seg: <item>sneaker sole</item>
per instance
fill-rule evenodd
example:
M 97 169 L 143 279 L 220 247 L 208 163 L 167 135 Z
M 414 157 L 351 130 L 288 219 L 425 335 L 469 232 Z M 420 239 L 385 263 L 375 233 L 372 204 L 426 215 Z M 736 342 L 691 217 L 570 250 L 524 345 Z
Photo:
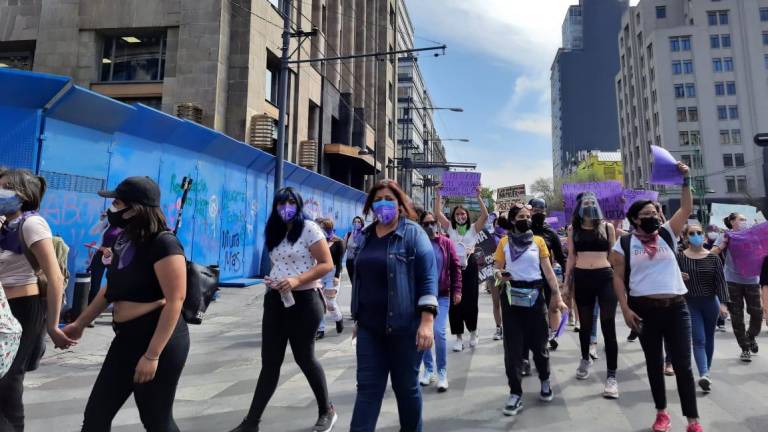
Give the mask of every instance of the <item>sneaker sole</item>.
M 704 393 L 710 393 L 711 391 L 711 384 L 705 381 L 701 380 L 699 380 L 698 384 L 700 385 L 699 386 L 703 392 Z
M 670 432 L 671 430 L 671 424 L 669 427 L 662 429 L 658 429 L 652 428 L 652 432 Z
M 442 393 L 447 392 L 448 388 L 449 387 L 438 387 L 437 391 L 439 392 L 437 393 Z
M 550 402 L 554 399 L 554 395 L 545 396 L 540 394 L 539 397 L 540 401 L 545 402 Z
M 509 410 L 505 408 L 502 411 L 504 415 L 509 417 L 512 416 L 516 416 L 521 411 L 523 407 L 522 406 L 513 410 Z
M 333 428 L 338 419 L 338 415 L 339 414 L 335 413 L 328 428 L 323 429 L 315 428 L 312 429 L 313 432 L 330 432 Z
M 585 375 L 581 376 L 577 374 L 576 377 L 577 380 L 587 380 L 590 376 L 591 375 L 589 372 Z
M 618 393 L 614 394 L 612 393 L 604 392 L 602 396 L 603 396 L 604 399 L 616 400 L 619 399 L 619 395 Z

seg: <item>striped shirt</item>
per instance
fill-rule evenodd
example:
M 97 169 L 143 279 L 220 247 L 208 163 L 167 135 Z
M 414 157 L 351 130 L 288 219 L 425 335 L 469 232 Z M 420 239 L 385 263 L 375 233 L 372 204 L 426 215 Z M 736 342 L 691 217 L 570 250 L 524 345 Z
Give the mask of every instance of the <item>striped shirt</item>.
M 721 261 L 715 254 L 708 254 L 705 258 L 697 259 L 692 259 L 681 252 L 676 255 L 681 272 L 689 274 L 689 279 L 684 282 L 688 290 L 688 296 L 717 296 L 722 304 L 730 301 L 728 290 L 724 275 L 724 269 Z

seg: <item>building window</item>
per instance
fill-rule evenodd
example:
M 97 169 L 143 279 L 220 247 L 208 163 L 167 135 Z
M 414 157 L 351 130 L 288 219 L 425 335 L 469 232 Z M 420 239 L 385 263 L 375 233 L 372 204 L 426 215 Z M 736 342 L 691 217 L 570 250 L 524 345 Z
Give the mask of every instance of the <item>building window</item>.
M 734 165 L 737 167 L 743 167 L 745 166 L 744 155 L 743 153 L 738 153 L 734 154 Z
M 720 47 L 720 39 L 718 35 L 711 35 L 710 38 L 710 47 L 713 49 L 719 49 Z
M 391 28 L 394 29 L 396 28 L 396 14 L 394 9 L 390 4 L 389 19 L 389 23 Z
M 727 130 L 720 130 L 720 144 L 723 145 L 727 145 L 731 143 L 730 138 L 729 131 Z
M 727 72 L 731 72 L 734 71 L 734 65 L 733 58 L 731 57 L 727 57 L 723 59 L 724 70 Z
M 733 161 L 733 155 L 731 154 L 723 154 L 723 163 L 724 167 L 728 168 L 734 166 Z
M 691 38 L 689 37 L 683 37 L 679 40 L 681 41 L 681 45 L 682 51 L 691 51 L 692 46 L 691 45 Z
M 682 74 L 682 64 L 680 61 L 676 61 L 672 63 L 672 67 L 673 75 L 678 75 Z
M 717 13 L 713 11 L 711 11 L 707 13 L 708 20 L 708 24 L 711 26 L 715 26 L 718 24 Z
M 681 161 L 686 165 L 692 168 L 692 160 L 691 155 L 685 154 L 683 155 L 681 155 Z
M 723 66 L 722 59 L 720 58 L 713 58 L 713 72 L 718 73 L 723 71 Z
M 685 75 L 686 74 L 693 74 L 694 70 L 693 64 L 692 60 L 687 60 L 683 62 L 683 67 Z
M 387 129 L 389 138 L 393 140 L 395 139 L 394 134 L 394 129 L 393 125 L 392 120 L 388 120 L 387 125 Z
M 762 36 L 763 45 L 768 45 L 768 32 L 764 32 L 763 31 Z
M 760 8 L 760 20 L 763 22 L 768 22 L 768 8 Z
M 747 177 L 745 176 L 738 176 L 736 177 L 737 187 L 737 192 L 742 193 L 747 193 Z
M 131 34 L 119 36 L 105 36 L 102 53 L 100 78 L 102 82 L 115 81 L 162 81 L 164 77 L 166 50 L 166 33 L 162 32 Z
M 729 193 L 735 193 L 736 191 L 736 181 L 734 176 L 725 176 L 727 191 Z
M 676 52 L 680 51 L 680 39 L 678 38 L 670 38 L 670 48 L 672 52 Z
M 30 41 L 18 42 L 15 41 L 11 42 L 0 42 L 0 68 L 11 68 L 31 71 L 33 68 L 35 45 L 35 41 Z
M 685 90 L 684 85 L 680 84 L 678 84 L 674 86 L 675 97 L 678 98 L 684 98 L 685 96 Z
M 729 115 L 730 119 L 734 120 L 739 118 L 739 115 L 738 106 L 730 106 L 728 107 Z
M 741 130 L 739 129 L 733 129 L 731 132 L 731 142 L 734 144 L 741 144 Z
M 722 48 L 730 48 L 731 46 L 731 35 L 729 34 L 723 34 L 725 35 L 721 35 L 721 44 Z
M 734 81 L 730 81 L 726 83 L 726 93 L 729 95 L 736 95 L 736 84 Z
M 690 144 L 693 146 L 698 146 L 700 143 L 700 132 L 697 130 L 693 131 L 690 131 Z
M 265 99 L 274 105 L 277 105 L 278 99 L 279 80 L 280 74 L 280 59 L 274 54 L 267 49 L 267 55 L 265 75 Z
M 695 189 L 699 191 L 702 191 L 706 189 L 705 179 L 702 177 L 696 177 L 695 180 Z
M 679 145 L 682 146 L 688 146 L 690 145 L 689 136 L 688 132 L 682 131 L 684 132 L 679 132 Z
M 718 105 L 720 106 L 717 106 L 718 119 L 721 120 L 727 120 L 728 118 L 728 110 L 727 106 L 722 105 Z
M 696 97 L 696 93 L 695 84 L 690 83 L 685 85 L 686 93 L 687 97 L 690 98 L 694 98 Z
M 694 122 L 698 121 L 698 109 L 695 107 L 689 107 L 688 110 L 688 120 L 692 122 Z
M 680 122 L 686 122 L 687 120 L 687 112 L 685 108 L 677 108 L 677 121 Z
M 666 6 L 657 6 L 656 9 L 656 18 L 658 19 L 662 19 L 666 18 Z
M 725 86 L 723 82 L 715 82 L 714 87 L 715 85 L 715 95 L 718 96 L 724 96 L 725 94 Z
M 719 13 L 718 11 L 719 23 L 721 25 L 728 25 L 729 23 L 729 15 L 728 11 L 720 11 Z
M 768 69 L 768 54 L 765 54 L 764 57 L 765 68 Z
M 387 97 L 389 101 L 393 101 L 394 88 L 392 82 L 388 82 L 388 88 Z

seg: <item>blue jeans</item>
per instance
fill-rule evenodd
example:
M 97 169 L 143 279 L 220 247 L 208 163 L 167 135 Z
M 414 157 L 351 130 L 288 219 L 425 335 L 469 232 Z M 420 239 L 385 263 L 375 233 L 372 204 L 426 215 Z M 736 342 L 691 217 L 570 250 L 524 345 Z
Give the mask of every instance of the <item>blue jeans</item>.
M 401 432 L 422 432 L 422 399 L 418 376 L 422 353 L 416 350 L 416 331 L 405 334 L 387 335 L 369 330 L 358 326 L 356 351 L 357 355 L 357 393 L 350 428 L 352 432 L 375 432 L 375 430 L 389 376 L 397 401 Z
M 447 344 L 446 340 L 447 328 L 447 324 L 450 302 L 450 297 L 438 297 L 438 314 L 435 318 L 434 323 L 434 340 L 437 362 L 437 371 L 443 370 L 447 369 Z M 432 351 L 431 349 L 423 353 L 423 362 L 427 371 L 431 372 L 435 371 Z
M 699 374 L 701 376 L 708 375 L 712 362 L 714 349 L 715 329 L 720 310 L 720 304 L 717 296 L 688 296 L 686 299 L 691 316 L 693 353 Z

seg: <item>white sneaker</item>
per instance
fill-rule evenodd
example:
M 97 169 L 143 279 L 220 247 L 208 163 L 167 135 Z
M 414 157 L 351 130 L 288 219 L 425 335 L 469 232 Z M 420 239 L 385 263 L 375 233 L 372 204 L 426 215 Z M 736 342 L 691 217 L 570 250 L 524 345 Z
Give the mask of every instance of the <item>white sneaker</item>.
M 460 352 L 464 350 L 464 346 L 463 341 L 461 338 L 457 338 L 455 343 L 453 347 L 453 351 L 456 352 Z
M 618 385 L 617 381 L 615 377 L 611 377 L 606 380 L 605 390 L 604 390 L 603 397 L 607 399 L 618 399 L 619 397 Z
M 447 371 L 444 369 L 438 371 L 438 377 L 437 390 L 441 393 L 447 391 L 449 386 L 447 376 Z
M 470 333 L 470 339 L 469 344 L 470 348 L 474 348 L 477 346 L 479 338 L 478 336 L 478 332 L 476 331 L 474 331 Z
M 580 380 L 586 380 L 590 375 L 590 368 L 592 364 L 592 360 L 587 360 L 581 359 L 580 364 L 576 372 L 576 378 Z
M 430 385 L 436 380 L 435 375 L 433 372 L 426 369 L 425 368 L 421 374 L 420 373 L 420 377 L 419 381 L 422 386 L 428 386 Z

